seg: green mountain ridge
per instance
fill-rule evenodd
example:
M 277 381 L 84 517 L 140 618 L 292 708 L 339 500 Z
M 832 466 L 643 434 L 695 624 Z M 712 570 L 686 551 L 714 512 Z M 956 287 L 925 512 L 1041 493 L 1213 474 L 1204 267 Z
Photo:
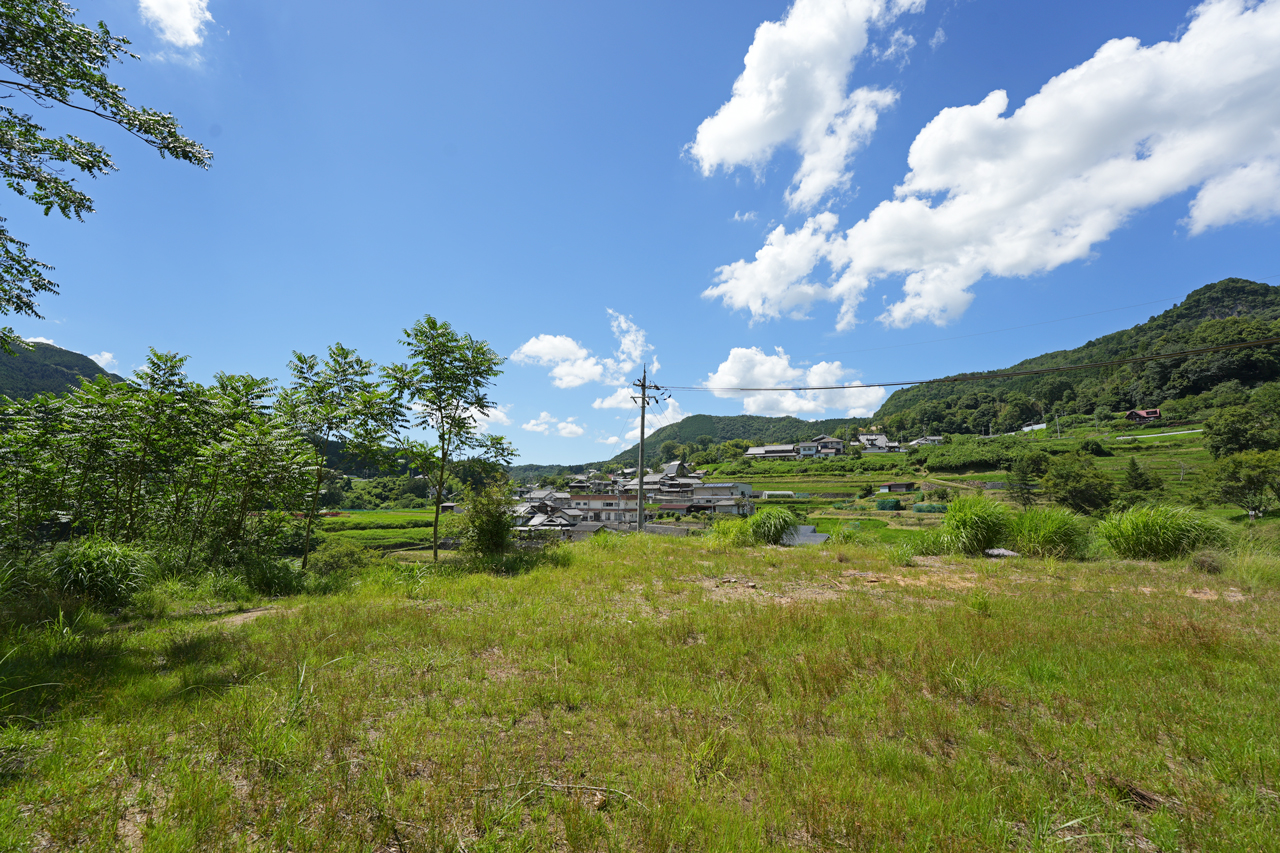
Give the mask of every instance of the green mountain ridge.
M 85 355 L 42 342 L 33 342 L 30 349 L 15 348 L 13 356 L 0 352 L 0 394 L 14 399 L 27 399 L 45 393 L 62 393 L 79 387 L 81 378 L 92 380 L 104 374 L 113 382 L 123 382 L 125 378 L 104 369 Z

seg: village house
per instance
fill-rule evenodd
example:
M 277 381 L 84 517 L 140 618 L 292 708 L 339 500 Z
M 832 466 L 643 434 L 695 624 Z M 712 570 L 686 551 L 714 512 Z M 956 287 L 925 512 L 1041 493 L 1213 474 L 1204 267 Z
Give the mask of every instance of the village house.
M 794 444 L 769 445 L 749 448 L 744 454 L 745 459 L 777 459 L 828 458 L 845 452 L 846 443 L 842 440 L 825 434 L 811 440 Z
M 571 508 L 582 513 L 582 521 L 593 522 L 628 522 L 633 523 L 637 521 L 636 498 L 634 491 L 630 494 L 586 494 L 573 496 Z
M 898 482 L 894 483 L 888 483 L 882 484 L 879 488 L 879 492 L 884 493 L 903 493 L 913 491 L 915 487 L 914 482 Z
M 908 446 L 916 447 L 928 445 L 939 445 L 944 444 L 945 436 L 927 436 L 927 435 L 913 441 L 909 442 Z
M 862 453 L 901 452 L 901 447 L 899 443 L 890 441 L 887 435 L 880 433 L 867 433 L 858 435 L 858 439 L 862 446 Z
M 1129 420 L 1137 424 L 1146 424 L 1161 418 L 1161 413 L 1159 409 L 1134 409 L 1125 413 L 1124 417 Z

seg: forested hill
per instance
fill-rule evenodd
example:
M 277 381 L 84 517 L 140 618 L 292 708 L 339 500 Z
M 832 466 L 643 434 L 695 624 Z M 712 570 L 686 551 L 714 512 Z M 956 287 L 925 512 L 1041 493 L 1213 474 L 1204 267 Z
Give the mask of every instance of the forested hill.
M 104 374 L 114 382 L 124 381 L 122 377 L 105 370 L 87 356 L 49 344 L 35 342 L 30 350 L 14 347 L 14 355 L 8 355 L 0 351 L 0 394 L 15 399 L 27 399 L 46 392 L 60 393 L 79 387 L 81 378 L 93 379 Z
M 1062 415 L 1119 412 L 1134 408 L 1157 407 L 1223 389 L 1225 383 L 1238 383 L 1245 388 L 1280 378 L 1280 345 L 1138 364 L 1011 379 L 980 379 L 966 383 L 920 385 L 894 392 L 877 413 L 874 421 L 895 435 L 983 432 L 990 427 L 999 432 L 1011 431 L 1046 412 Z M 1011 366 L 1010 371 L 1075 365 L 1280 336 L 1280 288 L 1234 277 L 1195 290 L 1181 303 L 1144 323 L 1094 340 L 1078 348 L 1045 354 Z

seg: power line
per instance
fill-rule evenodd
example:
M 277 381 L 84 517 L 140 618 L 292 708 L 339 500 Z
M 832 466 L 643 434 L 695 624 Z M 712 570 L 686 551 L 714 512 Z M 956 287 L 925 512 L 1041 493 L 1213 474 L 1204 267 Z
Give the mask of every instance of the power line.
M 865 383 L 849 385 L 772 387 L 717 387 L 695 386 L 663 386 L 667 390 L 725 392 L 787 392 L 849 390 L 861 388 L 888 387 L 912 385 L 954 383 L 1068 372 L 1137 363 L 1180 358 L 1203 354 L 1276 344 L 1280 344 L 1280 336 L 1259 340 L 1201 348 L 1173 353 L 1134 357 L 1107 361 L 1022 371 L 992 372 L 922 380 Z

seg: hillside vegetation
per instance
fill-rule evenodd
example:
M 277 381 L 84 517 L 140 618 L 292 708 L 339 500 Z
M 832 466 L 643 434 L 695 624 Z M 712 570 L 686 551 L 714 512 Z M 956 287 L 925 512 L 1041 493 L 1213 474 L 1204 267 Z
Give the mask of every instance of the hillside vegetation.
M 1133 408 L 1167 408 L 1165 418 L 1182 417 L 1215 405 L 1214 395 L 1280 379 L 1280 344 L 1190 357 L 1039 376 L 919 385 L 893 393 L 875 416 L 875 422 L 893 434 L 907 436 L 1011 431 L 1044 415 L 1109 415 Z M 1136 327 L 1104 336 L 1075 349 L 1048 353 L 1011 366 L 1008 371 L 1061 367 L 1200 348 L 1280 336 L 1280 287 L 1231 277 L 1194 291 L 1180 304 Z
M 31 350 L 15 347 L 13 356 L 0 352 L 0 395 L 16 399 L 28 399 L 42 393 L 62 393 L 79 387 L 81 378 L 91 380 L 103 375 L 113 382 L 123 382 L 123 378 L 102 368 L 87 356 L 49 344 L 37 342 L 30 344 Z

